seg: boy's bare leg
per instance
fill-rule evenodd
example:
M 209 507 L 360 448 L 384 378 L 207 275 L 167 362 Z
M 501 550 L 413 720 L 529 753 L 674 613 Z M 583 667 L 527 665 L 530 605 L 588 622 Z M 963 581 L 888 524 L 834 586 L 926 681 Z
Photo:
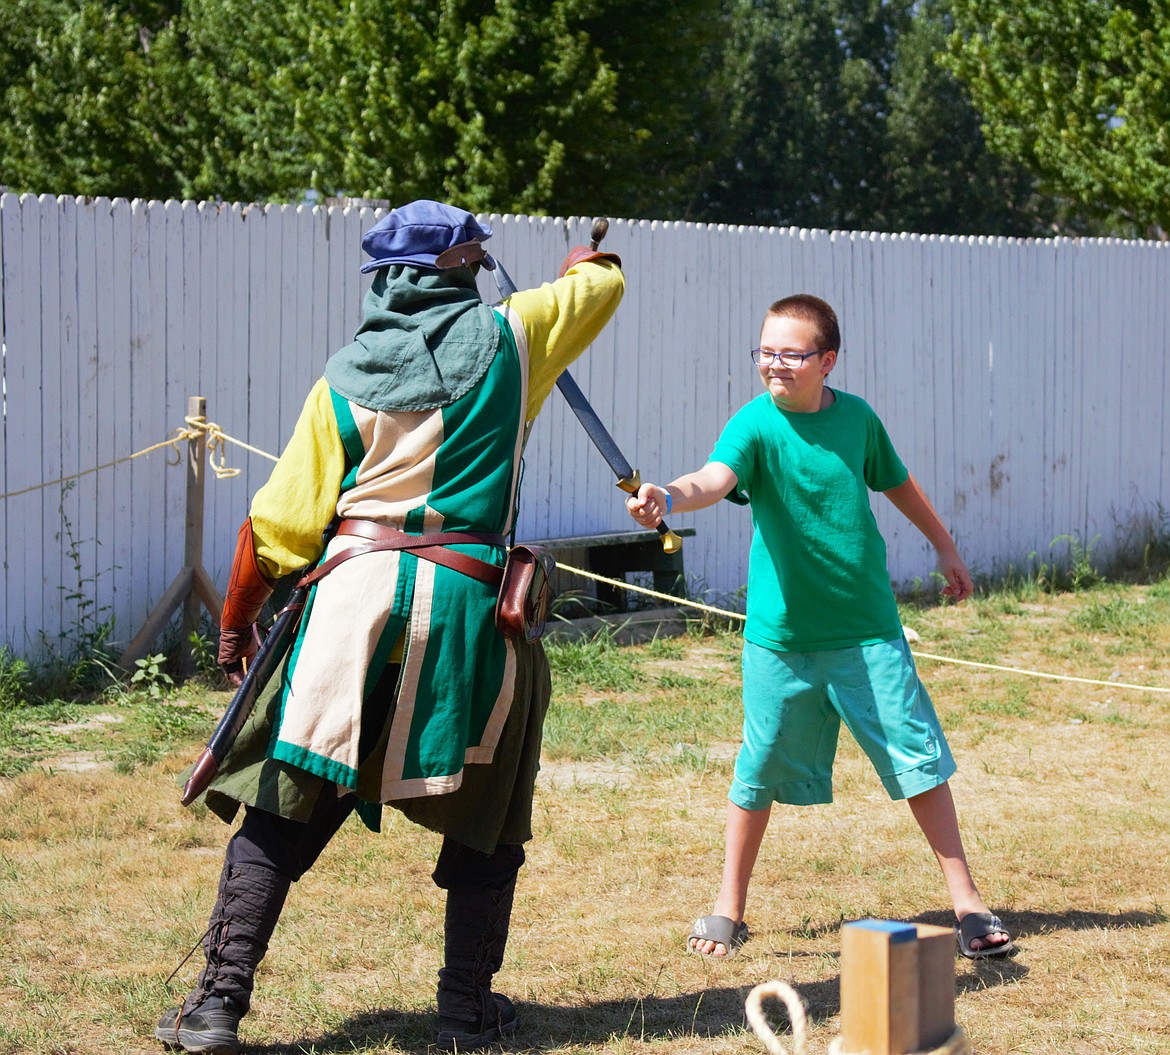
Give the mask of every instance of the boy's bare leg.
M 949 784 L 945 783 L 907 800 L 913 815 L 927 839 L 941 867 L 956 916 L 960 920 L 971 912 L 985 912 L 990 911 L 976 888 L 967 863 L 961 840 L 953 798 Z M 1011 936 L 1003 932 L 995 932 L 984 939 L 974 939 L 971 943 L 972 948 L 977 950 L 1001 944 L 1009 940 Z
M 770 816 L 770 806 L 757 810 L 746 810 L 729 801 L 726 826 L 725 861 L 720 890 L 713 909 L 713 914 L 726 916 L 737 924 L 743 920 L 748 886 Z M 690 948 L 707 955 L 724 956 L 729 952 L 723 944 L 706 940 L 693 939 Z

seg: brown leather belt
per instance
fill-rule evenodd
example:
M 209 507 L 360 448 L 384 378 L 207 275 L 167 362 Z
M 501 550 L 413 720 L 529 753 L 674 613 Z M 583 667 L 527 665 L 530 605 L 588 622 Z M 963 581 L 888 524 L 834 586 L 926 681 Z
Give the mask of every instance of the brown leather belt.
M 354 519 L 346 519 L 341 522 L 336 534 L 356 537 L 367 540 L 334 555 L 299 581 L 298 586 L 308 585 L 325 576 L 341 563 L 353 557 L 372 552 L 391 550 L 403 550 L 497 587 L 502 581 L 504 568 L 445 547 L 455 544 L 476 544 L 506 547 L 506 540 L 502 535 L 491 533 L 465 532 L 438 532 L 421 535 L 412 535 L 391 526 L 370 521 Z

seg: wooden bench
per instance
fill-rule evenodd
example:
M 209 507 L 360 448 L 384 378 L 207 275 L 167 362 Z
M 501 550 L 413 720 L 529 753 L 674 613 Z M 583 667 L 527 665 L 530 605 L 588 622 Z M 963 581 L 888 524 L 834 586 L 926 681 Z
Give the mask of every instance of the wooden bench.
M 652 573 L 654 589 L 659 592 L 686 598 L 684 567 L 685 545 L 672 554 L 664 552 L 660 535 L 654 530 L 631 530 L 588 535 L 524 541 L 545 547 L 553 552 L 559 562 L 625 582 L 628 572 L 643 571 Z M 629 611 L 631 592 L 596 581 L 596 595 L 603 611 Z M 566 588 L 565 581 L 572 573 L 563 573 L 557 586 L 578 591 L 588 581 L 576 576 L 573 585 Z M 680 538 L 694 537 L 695 527 L 673 528 Z

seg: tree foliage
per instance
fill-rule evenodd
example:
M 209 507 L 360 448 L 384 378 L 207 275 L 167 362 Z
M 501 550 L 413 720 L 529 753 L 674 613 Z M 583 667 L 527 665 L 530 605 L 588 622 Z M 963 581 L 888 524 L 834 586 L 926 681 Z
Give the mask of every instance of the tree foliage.
M 694 65 L 718 22 L 719 0 L 651 0 L 635 6 L 616 0 L 282 0 L 188 0 L 136 6 L 96 0 L 14 0 L 0 15 L 0 93 L 6 106 L 0 121 L 0 181 L 14 187 L 72 193 L 270 199 L 341 195 L 398 200 L 421 196 L 456 199 L 472 209 L 527 212 L 656 209 L 668 216 L 693 189 L 702 163 L 692 145 L 692 130 L 710 98 L 701 81 L 675 81 L 663 53 Z M 697 29 L 678 33 L 676 18 Z
M 1058 201 L 1042 196 L 1020 162 L 990 153 L 964 84 L 936 61 L 954 30 L 941 0 L 390 0 L 52 0 L 10 0 L 0 7 L 0 182 L 20 191 L 284 201 L 341 196 L 381 199 L 446 198 L 480 211 L 610 215 L 868 229 L 1031 234 L 1064 224 Z
M 997 0 L 953 0 L 956 30 L 951 40 L 948 65 L 966 83 L 983 117 L 983 131 L 994 149 L 1036 171 L 1050 188 L 1081 203 L 1087 210 L 1125 219 L 1140 231 L 1154 227 L 1170 231 L 1170 9 L 1165 0 L 1023 0 L 1010 4 Z
M 948 35 L 945 12 L 938 3 L 914 3 L 910 0 L 737 0 L 732 4 L 724 82 L 727 118 L 723 158 L 709 191 L 705 211 L 709 218 L 774 224 L 930 232 L 1031 234 L 1045 229 L 1058 211 L 1055 203 L 1035 195 L 1030 177 L 1016 164 L 993 157 L 984 144 L 975 110 L 958 82 L 933 61 Z
M 7 0 L 0 8 L 0 184 L 63 193 L 164 197 L 175 189 L 173 174 L 183 149 L 185 118 L 172 105 L 185 95 L 183 67 L 177 60 L 167 7 L 161 4 L 130 5 L 92 0 Z
M 308 41 L 305 84 L 298 94 L 297 126 L 308 142 L 313 163 L 312 186 L 324 191 L 337 190 L 368 197 L 432 197 L 457 199 L 470 208 L 536 212 L 556 197 L 567 155 L 575 141 L 595 138 L 614 102 L 615 77 L 595 43 L 577 26 L 592 5 L 586 0 L 513 0 L 494 4 L 463 0 L 352 0 L 340 23 L 323 32 L 320 16 Z M 344 72 L 333 84 L 320 83 L 321 73 Z

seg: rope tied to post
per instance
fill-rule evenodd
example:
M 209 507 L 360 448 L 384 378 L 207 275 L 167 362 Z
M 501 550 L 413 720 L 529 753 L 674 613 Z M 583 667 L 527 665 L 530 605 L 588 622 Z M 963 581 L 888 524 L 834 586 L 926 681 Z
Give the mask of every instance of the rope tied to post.
M 126 456 L 65 476 L 13 491 L 0 494 L 0 500 L 4 500 L 73 481 L 95 473 L 127 463 L 164 448 L 171 447 L 175 450 L 175 461 L 168 460 L 168 464 L 177 465 L 181 463 L 182 456 L 179 447 L 180 443 L 195 438 L 197 434 L 181 428 L 176 428 L 171 438 L 154 444 Z
M 229 479 L 239 475 L 242 470 L 226 465 L 226 444 L 232 443 L 250 452 L 266 458 L 274 462 L 278 461 L 277 457 L 228 434 L 216 423 L 210 422 L 203 416 L 186 416 L 185 423 L 191 428 L 196 429 L 206 436 L 209 464 L 217 479 Z M 215 458 L 218 451 L 218 464 Z

